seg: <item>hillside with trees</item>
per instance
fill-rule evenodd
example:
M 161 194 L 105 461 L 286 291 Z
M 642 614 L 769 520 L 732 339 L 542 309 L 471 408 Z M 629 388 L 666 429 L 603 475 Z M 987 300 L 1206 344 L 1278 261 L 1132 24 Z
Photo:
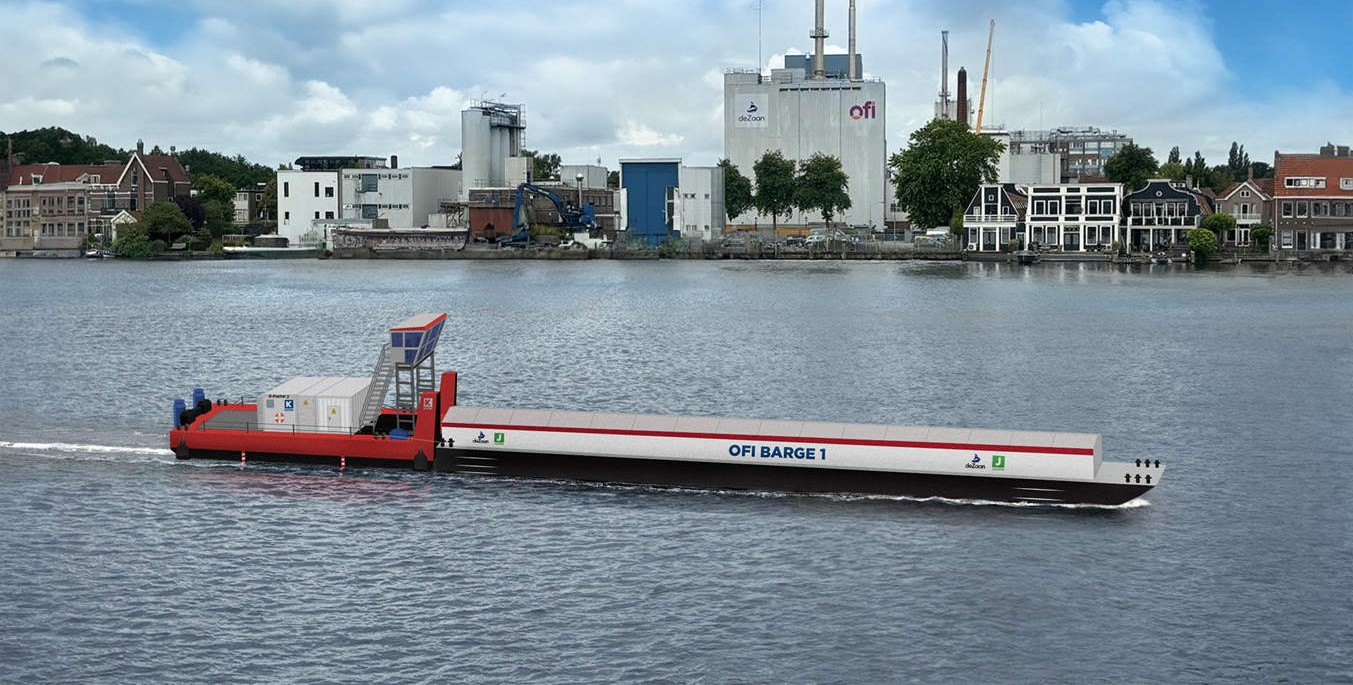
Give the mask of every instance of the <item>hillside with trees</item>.
M 56 126 L 39 129 L 9 133 L 0 132 L 0 155 L 10 143 L 18 163 L 97 164 L 114 160 L 125 164 L 131 152 L 101 143 L 92 136 L 83 136 Z M 270 166 L 251 163 L 240 155 L 231 156 L 197 148 L 173 152 L 191 176 L 209 175 L 222 179 L 236 188 L 252 187 L 269 181 L 276 173 Z M 152 151 L 159 153 L 164 152 L 157 147 Z
M 12 143 L 14 154 L 20 163 L 97 164 L 112 160 L 125 161 L 129 152 L 100 143 L 93 136 L 83 136 L 58 127 L 50 127 L 29 131 L 23 131 L 6 134 L 0 131 L 0 154 Z

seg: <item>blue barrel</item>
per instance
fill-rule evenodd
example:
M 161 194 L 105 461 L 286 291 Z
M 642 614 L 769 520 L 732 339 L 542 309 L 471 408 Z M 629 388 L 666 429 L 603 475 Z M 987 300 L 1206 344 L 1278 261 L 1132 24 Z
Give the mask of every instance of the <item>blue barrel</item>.
M 185 401 L 182 399 L 175 399 L 173 406 L 173 411 L 172 424 L 176 429 L 179 425 L 180 416 L 187 408 Z
M 205 393 L 204 389 L 200 388 L 195 388 L 192 394 L 193 406 L 196 407 L 201 401 L 205 399 Z

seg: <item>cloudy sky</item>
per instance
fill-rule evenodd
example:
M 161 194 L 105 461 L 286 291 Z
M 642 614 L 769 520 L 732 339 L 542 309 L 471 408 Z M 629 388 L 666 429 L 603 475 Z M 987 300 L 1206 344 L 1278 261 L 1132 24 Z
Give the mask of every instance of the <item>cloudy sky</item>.
M 399 155 L 402 166 L 453 163 L 460 148 L 459 112 L 473 101 L 488 98 L 527 106 L 527 147 L 560 153 L 566 163 L 601 162 L 614 168 L 619 157 L 680 156 L 692 164 L 712 164 L 722 156 L 722 72 L 778 63 L 783 53 L 810 51 L 813 0 L 515 0 L 74 0 L 54 2 L 0 1 L 0 131 L 60 126 L 115 146 L 201 147 L 272 165 L 304 155 Z M 968 67 L 974 101 L 981 76 L 989 18 L 997 21 L 985 121 L 1012 129 L 1092 126 L 1125 132 L 1163 157 L 1174 144 L 1221 164 L 1233 139 L 1256 159 L 1271 161 L 1273 150 L 1312 151 L 1326 142 L 1353 144 L 1353 3 L 1331 0 L 1285 3 L 1250 0 L 858 0 L 858 41 L 867 76 L 887 82 L 888 148 L 895 152 L 930 118 L 939 86 L 940 30 L 950 30 L 950 68 Z M 846 0 L 827 0 L 828 52 L 846 51 Z

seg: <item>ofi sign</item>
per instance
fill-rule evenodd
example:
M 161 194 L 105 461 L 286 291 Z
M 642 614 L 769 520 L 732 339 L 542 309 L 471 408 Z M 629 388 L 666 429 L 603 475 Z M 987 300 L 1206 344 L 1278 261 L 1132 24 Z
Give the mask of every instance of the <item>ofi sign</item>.
M 860 105 L 852 105 L 848 111 L 850 117 L 855 120 L 866 119 L 875 119 L 877 114 L 876 104 L 874 100 L 869 100 Z

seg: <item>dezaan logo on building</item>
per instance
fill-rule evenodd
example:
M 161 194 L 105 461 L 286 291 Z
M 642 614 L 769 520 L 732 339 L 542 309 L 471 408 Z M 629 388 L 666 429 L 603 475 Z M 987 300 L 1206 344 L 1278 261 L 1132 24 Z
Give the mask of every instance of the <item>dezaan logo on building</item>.
M 850 117 L 855 120 L 864 119 L 874 119 L 877 115 L 877 109 L 875 101 L 869 100 L 860 105 L 852 105 L 848 111 Z
M 768 126 L 768 110 L 767 97 L 764 93 L 740 96 L 735 101 L 736 108 L 735 121 L 735 126 L 750 128 L 764 128 Z

